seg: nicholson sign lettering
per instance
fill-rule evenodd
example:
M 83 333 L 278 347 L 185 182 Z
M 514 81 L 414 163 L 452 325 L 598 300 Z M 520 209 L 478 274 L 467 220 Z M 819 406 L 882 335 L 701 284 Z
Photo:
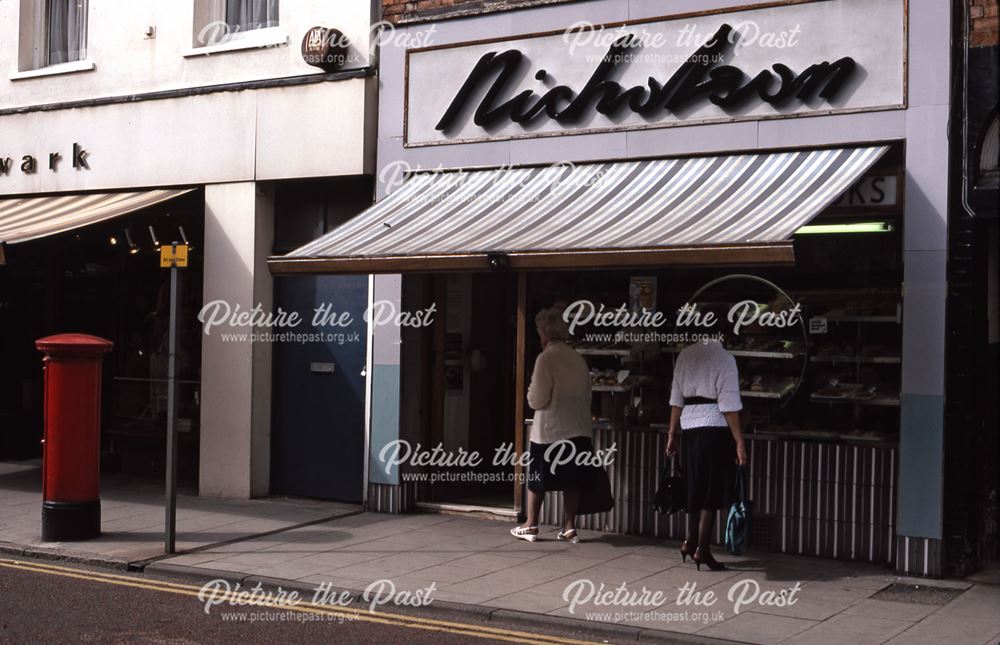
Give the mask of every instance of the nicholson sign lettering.
M 408 51 L 405 123 L 405 145 L 422 145 L 673 126 L 719 121 L 752 120 L 838 112 L 905 108 L 904 0 L 826 0 L 623 25 L 612 28 L 590 27 L 570 30 L 507 40 L 445 45 Z
M 526 63 L 523 53 L 515 48 L 501 53 L 492 52 L 482 55 L 435 128 L 447 133 L 478 96 L 482 96 L 474 112 L 473 122 L 483 128 L 495 127 L 505 120 L 524 125 L 543 117 L 569 124 L 578 123 L 589 109 L 612 118 L 625 109 L 639 115 L 653 116 L 662 111 L 680 113 L 693 103 L 706 98 L 720 108 L 738 107 L 749 101 L 759 100 L 776 106 L 791 101 L 830 100 L 835 98 L 855 72 L 856 61 L 847 55 L 832 62 L 817 62 L 798 74 L 781 62 L 750 77 L 735 65 L 716 65 L 736 42 L 732 26 L 724 23 L 709 41 L 695 52 L 664 82 L 650 76 L 645 84 L 626 88 L 614 80 L 631 59 L 631 52 L 640 47 L 641 39 L 633 35 L 622 36 L 612 44 L 583 88 L 579 92 L 565 85 L 557 85 L 540 96 L 528 88 L 507 99 L 510 88 Z M 534 76 L 543 82 L 549 74 L 542 68 Z

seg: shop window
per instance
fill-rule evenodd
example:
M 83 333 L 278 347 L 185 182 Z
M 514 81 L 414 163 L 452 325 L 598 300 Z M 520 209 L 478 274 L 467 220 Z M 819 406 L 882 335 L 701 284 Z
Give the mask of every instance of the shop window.
M 194 47 L 211 47 L 242 39 L 249 35 L 256 36 L 262 30 L 279 27 L 279 0 L 195 0 L 194 9 Z
M 20 26 L 19 70 L 25 71 L 87 60 L 88 0 L 22 0 L 20 6 Z

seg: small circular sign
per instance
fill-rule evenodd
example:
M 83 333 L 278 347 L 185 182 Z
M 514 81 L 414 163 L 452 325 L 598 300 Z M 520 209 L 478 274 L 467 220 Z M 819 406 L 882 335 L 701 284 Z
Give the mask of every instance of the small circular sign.
M 302 41 L 301 52 L 304 61 L 308 64 L 322 69 L 327 72 L 332 72 L 342 68 L 346 65 L 348 58 L 348 48 L 349 44 L 345 35 L 337 29 L 316 26 L 307 31 Z

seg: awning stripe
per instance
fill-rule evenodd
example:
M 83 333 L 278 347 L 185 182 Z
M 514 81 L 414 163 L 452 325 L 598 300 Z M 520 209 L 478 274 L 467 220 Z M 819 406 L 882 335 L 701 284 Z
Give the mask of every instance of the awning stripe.
M 791 186 L 796 176 L 808 173 L 808 162 L 817 160 L 805 152 L 776 155 L 757 182 L 748 185 L 746 190 L 734 199 L 720 216 L 705 224 L 698 232 L 711 236 L 728 231 L 735 239 L 743 239 L 748 233 L 747 224 L 758 220 L 771 221 L 764 214 L 774 207 L 774 200 L 784 199 L 783 187 L 787 188 Z
M 492 201 L 501 203 L 493 213 L 498 222 L 503 222 L 516 213 L 520 202 L 528 203 L 551 189 L 551 183 L 545 180 L 533 181 L 525 181 L 527 173 L 506 173 L 487 197 Z M 436 236 L 430 237 L 427 243 L 434 245 L 445 245 L 454 244 L 477 217 L 477 213 L 468 209 L 454 220 L 451 226 L 440 228 Z M 400 245 L 398 252 L 405 253 L 417 251 L 423 245 L 420 239 L 408 245 Z M 566 168 L 548 168 L 536 174 L 547 173 L 551 176 L 565 174 Z
M 459 173 L 440 179 L 430 178 L 422 192 L 415 195 L 408 204 L 382 217 L 379 228 L 361 228 L 357 235 L 348 240 L 347 253 L 351 253 L 355 249 L 361 249 L 370 244 L 378 245 L 378 239 L 389 231 L 408 231 L 407 224 L 429 212 L 433 213 L 444 204 L 448 204 L 453 195 L 469 178 Z
M 780 245 L 858 180 L 887 151 L 888 146 L 861 147 L 588 164 L 561 164 L 543 168 L 506 168 L 490 170 L 416 173 L 398 190 L 339 228 L 281 258 L 272 258 L 272 266 L 313 258 L 330 267 L 340 258 L 354 266 L 377 267 L 377 258 L 392 258 L 393 266 L 409 266 L 408 257 L 433 257 L 437 267 L 451 256 L 462 256 L 464 265 L 487 253 L 549 255 L 560 252 L 630 251 L 684 247 L 687 254 L 696 246 Z
M 143 191 L 0 199 L 0 241 L 10 244 L 25 242 L 61 233 L 123 215 L 188 193 L 195 189 L 162 189 Z
M 623 200 L 627 196 L 632 195 L 638 198 L 657 186 L 656 179 L 662 179 L 661 186 L 668 181 L 657 164 L 646 164 L 634 163 L 623 180 L 611 182 L 601 182 L 604 190 L 598 199 L 579 209 L 567 209 L 569 216 L 547 235 L 538 238 L 536 245 L 545 246 L 561 238 L 566 246 L 577 247 L 581 240 L 589 239 L 591 231 L 601 212 L 610 211 L 625 211 L 629 205 Z M 585 192 L 588 187 L 584 186 L 579 189 Z
M 684 189 L 682 193 L 672 195 L 671 201 L 664 205 L 654 201 L 650 207 L 636 217 L 634 222 L 618 236 L 609 242 L 609 246 L 617 248 L 629 244 L 631 240 L 642 238 L 659 239 L 673 234 L 673 231 L 686 229 L 690 222 L 697 222 L 698 209 L 704 196 L 721 192 L 719 184 L 724 177 L 728 167 L 720 163 L 724 161 L 732 162 L 733 158 L 718 157 L 713 159 L 706 159 L 704 162 L 713 161 L 712 165 L 707 168 L 697 177 L 686 177 L 678 188 Z M 655 235 L 652 229 L 658 226 L 666 226 L 668 230 Z M 663 212 L 671 212 L 671 218 L 662 217 Z
M 491 191 L 495 186 L 490 181 L 491 177 L 485 173 L 477 173 L 472 179 L 464 182 L 458 189 L 452 197 L 451 204 L 445 203 L 439 208 L 434 209 L 425 217 L 423 222 L 417 222 L 415 226 L 408 227 L 408 232 L 404 233 L 396 242 L 400 248 L 405 248 L 407 244 L 415 240 L 419 241 L 433 235 L 435 230 L 439 230 L 460 213 L 467 201 L 475 198 L 482 190 Z

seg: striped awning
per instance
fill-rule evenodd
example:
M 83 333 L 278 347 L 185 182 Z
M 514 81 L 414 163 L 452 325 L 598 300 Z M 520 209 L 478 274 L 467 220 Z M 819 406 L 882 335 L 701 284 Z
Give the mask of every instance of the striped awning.
M 10 244 L 28 241 L 60 233 L 123 215 L 183 195 L 194 189 L 163 189 L 133 192 L 75 194 L 54 196 L 0 199 L 0 241 Z
M 322 237 L 286 255 L 268 260 L 274 273 L 316 272 L 365 273 L 478 269 L 500 266 L 521 269 L 632 266 L 664 264 L 743 264 L 792 262 L 791 236 L 850 187 L 886 152 L 887 146 L 864 147 L 621 162 L 576 164 L 486 170 L 414 173 L 396 192 Z

